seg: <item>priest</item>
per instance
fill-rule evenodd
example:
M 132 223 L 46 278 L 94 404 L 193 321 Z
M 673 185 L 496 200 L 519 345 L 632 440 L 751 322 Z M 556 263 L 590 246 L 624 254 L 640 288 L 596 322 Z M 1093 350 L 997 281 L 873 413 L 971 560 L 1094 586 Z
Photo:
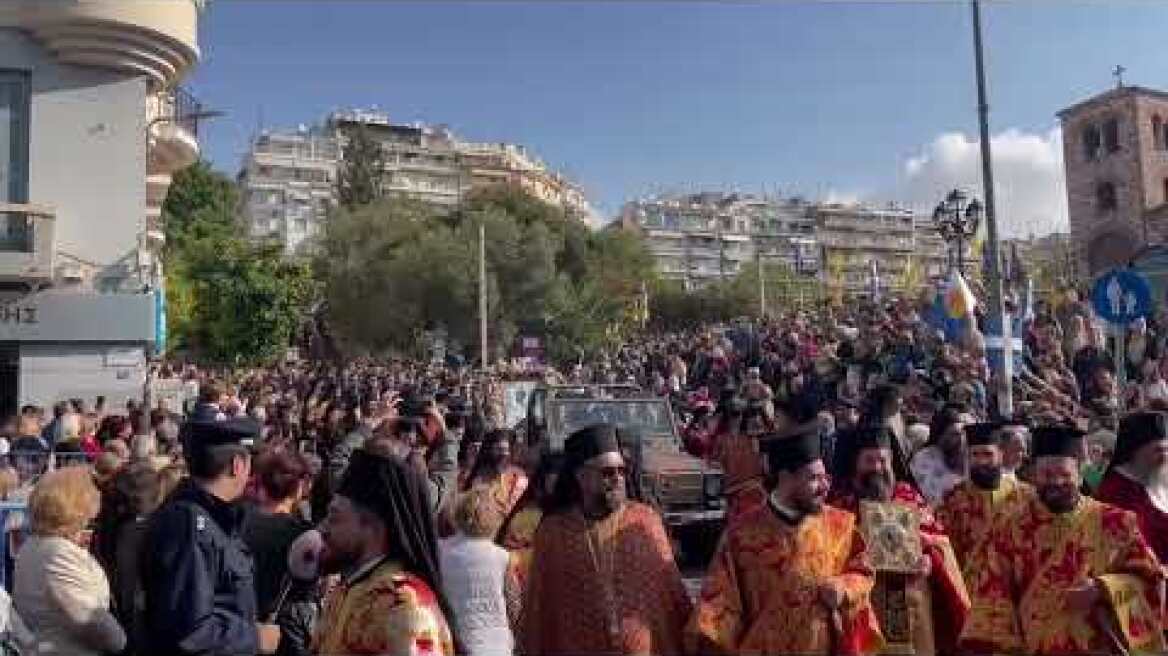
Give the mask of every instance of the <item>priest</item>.
M 873 575 L 867 563 L 865 543 L 856 529 L 854 514 L 825 505 L 828 480 L 821 454 L 817 422 L 799 426 L 781 437 L 771 436 L 761 443 L 766 454 L 768 501 L 731 520 L 719 544 L 685 636 L 691 654 L 875 654 L 883 644 L 869 598 Z
M 886 653 L 919 654 L 952 653 L 970 606 L 969 598 L 956 556 L 941 524 L 935 517 L 923 496 L 908 482 L 896 480 L 894 462 L 896 437 L 886 425 L 857 428 L 851 439 L 856 447 L 851 469 L 833 492 L 828 502 L 859 515 L 860 530 L 872 547 L 876 572 L 872 598 L 887 645 Z M 893 519 L 897 526 L 888 526 Z
M 1115 453 L 1096 495 L 1099 500 L 1134 513 L 1142 531 L 1162 565 L 1168 566 L 1168 413 L 1147 411 L 1130 414 L 1120 420 Z
M 1071 426 L 1047 425 L 1033 431 L 1036 495 L 1018 506 L 993 527 L 984 564 L 969 584 L 975 605 L 960 640 L 964 648 L 975 653 L 1077 654 L 1094 653 L 1163 652 L 1165 648 L 1162 630 L 1164 572 L 1139 528 L 1136 515 L 1080 494 L 1080 467 L 1082 432 Z
M 681 634 L 691 608 L 660 514 L 647 505 L 626 499 L 627 472 L 615 425 L 599 424 L 575 432 L 565 441 L 563 470 L 557 478 L 550 506 L 534 536 L 530 574 L 523 599 L 519 643 L 524 654 L 545 656 L 591 654 L 650 654 L 665 656 L 682 653 Z
M 1003 457 L 1005 441 L 1011 437 L 1000 424 L 984 422 L 969 425 L 965 428 L 970 464 L 967 478 L 947 493 L 937 511 L 937 516 L 945 528 L 966 581 L 981 567 L 990 532 L 997 519 L 1008 512 L 1011 507 L 1028 498 L 1034 492 L 1029 485 L 1005 474 Z

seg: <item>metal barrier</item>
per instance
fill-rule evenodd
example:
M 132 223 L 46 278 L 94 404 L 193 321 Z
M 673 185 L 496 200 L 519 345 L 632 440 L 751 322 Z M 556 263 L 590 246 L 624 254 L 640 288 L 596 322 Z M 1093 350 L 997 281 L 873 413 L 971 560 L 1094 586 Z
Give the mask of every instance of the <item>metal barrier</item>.
M 27 503 L 23 501 L 0 501 L 0 586 L 10 591 L 12 573 L 15 554 L 28 532 L 27 513 Z M 64 467 L 91 464 L 91 460 L 85 453 L 26 453 L 16 452 L 8 455 L 7 457 L 24 483 L 37 478 L 45 472 Z
M 0 541 L 0 585 L 6 590 L 11 591 L 10 575 L 12 570 L 12 565 L 10 561 L 14 559 L 15 552 L 27 534 L 27 504 L 23 502 L 6 502 L 0 502 L 0 526 L 3 532 Z

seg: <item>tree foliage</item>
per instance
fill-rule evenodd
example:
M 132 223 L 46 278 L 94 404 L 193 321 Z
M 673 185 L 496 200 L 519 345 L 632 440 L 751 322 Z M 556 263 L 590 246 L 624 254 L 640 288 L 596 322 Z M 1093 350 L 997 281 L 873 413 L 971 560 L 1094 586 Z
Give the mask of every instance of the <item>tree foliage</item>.
M 546 337 L 552 357 L 567 359 L 592 355 L 612 345 L 612 337 L 637 328 L 628 311 L 638 300 L 642 281 L 653 279 L 652 260 L 640 242 L 627 234 L 591 233 L 585 225 L 566 217 L 563 211 L 510 186 L 477 189 L 455 210 L 447 212 L 399 198 L 386 198 L 364 206 L 339 210 L 331 219 L 320 243 L 316 264 L 330 309 L 329 320 L 349 353 L 417 352 L 422 330 L 445 328 L 452 343 L 463 345 L 466 355 L 476 358 L 479 341 L 478 280 L 480 225 L 485 233 L 489 341 L 493 348 L 492 358 L 504 356 L 519 333 Z
M 207 162 L 200 161 L 174 174 L 163 206 L 162 221 L 167 243 L 163 254 L 168 265 L 192 243 L 203 239 L 226 236 L 235 232 L 237 226 L 235 218 L 240 199 L 236 186 L 230 179 L 213 171 Z
M 200 359 L 235 364 L 267 362 L 280 356 L 293 339 L 304 309 L 314 295 L 311 272 L 306 264 L 285 259 L 279 244 L 254 243 L 243 237 L 237 217 L 238 193 L 233 182 L 201 161 L 175 175 L 162 211 L 168 243 L 163 257 L 167 273 L 168 329 L 173 347 Z
M 650 295 L 650 322 L 656 329 L 673 330 L 691 328 L 712 322 L 722 322 L 745 316 L 759 316 L 761 312 L 759 276 L 758 266 L 745 266 L 735 276 L 722 280 L 716 280 L 687 291 L 680 280 L 662 280 L 655 285 Z M 790 267 L 780 263 L 768 263 L 763 267 L 768 316 L 780 310 L 800 307 L 811 308 L 822 302 L 826 292 L 823 285 L 815 276 L 797 273 Z
M 373 203 L 384 195 L 383 179 L 384 161 L 384 153 L 380 145 L 369 133 L 368 129 L 361 123 L 345 132 L 345 144 L 338 170 L 336 185 L 337 198 L 341 206 L 352 209 Z

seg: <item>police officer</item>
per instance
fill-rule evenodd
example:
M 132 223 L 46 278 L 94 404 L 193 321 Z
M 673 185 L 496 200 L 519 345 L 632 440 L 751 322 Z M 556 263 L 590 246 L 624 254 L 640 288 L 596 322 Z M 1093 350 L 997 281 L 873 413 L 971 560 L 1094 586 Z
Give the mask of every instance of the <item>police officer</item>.
M 144 654 L 198 654 L 202 656 L 247 656 L 275 653 L 280 638 L 277 625 L 258 623 L 252 559 L 241 538 L 242 509 L 235 503 L 243 494 L 251 471 L 250 448 L 257 438 L 259 427 L 252 419 L 193 421 L 186 426 L 184 447 L 190 474 L 155 513 L 145 537 L 143 558 L 144 628 L 139 651 Z

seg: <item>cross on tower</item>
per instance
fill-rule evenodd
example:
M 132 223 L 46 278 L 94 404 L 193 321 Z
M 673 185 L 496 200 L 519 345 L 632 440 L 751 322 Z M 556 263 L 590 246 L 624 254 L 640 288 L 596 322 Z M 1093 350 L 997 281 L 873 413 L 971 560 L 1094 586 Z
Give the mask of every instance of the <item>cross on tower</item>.
M 1124 85 L 1123 75 L 1126 71 L 1126 68 L 1121 65 L 1116 65 L 1112 73 L 1116 80 L 1116 84 L 1117 88 L 1122 88 Z

